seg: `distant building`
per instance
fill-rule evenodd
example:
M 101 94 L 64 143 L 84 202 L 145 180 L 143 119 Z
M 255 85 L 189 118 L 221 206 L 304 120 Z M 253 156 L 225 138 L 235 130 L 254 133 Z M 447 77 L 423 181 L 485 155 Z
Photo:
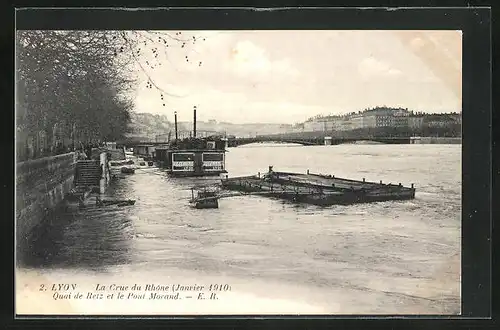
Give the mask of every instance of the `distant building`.
M 431 114 L 427 114 L 420 112 L 409 111 L 407 108 L 389 108 L 384 106 L 357 112 L 353 112 L 343 115 L 331 115 L 327 116 L 317 115 L 310 118 L 300 126 L 295 125 L 289 129 L 293 131 L 323 131 L 327 132 L 336 131 L 345 131 L 366 128 L 374 128 L 391 127 L 398 128 L 407 127 L 413 129 L 420 129 L 424 126 L 429 127 L 449 127 L 452 125 L 461 124 L 461 113 Z
M 394 125 L 394 116 L 390 115 L 377 115 L 376 118 L 376 127 L 393 127 Z
M 425 116 L 423 121 L 423 125 L 429 127 L 449 127 L 450 125 L 455 123 L 455 122 L 452 117 L 446 114 L 439 114 L 437 115 L 433 115 Z
M 406 109 L 396 109 L 393 111 L 393 115 L 395 116 L 402 117 L 406 117 L 410 115 L 410 112 Z
M 412 129 L 419 129 L 422 127 L 423 123 L 423 116 L 409 116 L 408 119 L 408 126 Z
M 345 131 L 352 130 L 352 123 L 349 118 L 350 117 L 345 117 L 340 121 L 339 125 L 340 131 Z
M 390 114 L 374 114 L 370 113 L 369 115 L 365 115 L 363 119 L 364 119 L 364 126 L 362 126 L 366 128 L 383 127 L 389 127 L 394 126 L 394 118 L 395 117 Z
M 454 123 L 461 125 L 462 123 L 462 115 L 459 113 L 454 113 L 450 115 L 451 119 L 455 122 Z
M 406 116 L 394 116 L 393 121 L 393 126 L 396 127 L 407 127 L 409 126 L 409 122 L 408 118 L 410 117 Z
M 346 130 L 353 125 L 350 121 L 350 116 L 338 116 L 330 115 L 328 116 L 324 116 L 311 120 L 317 123 L 312 125 L 319 131 L 320 130 L 329 132 L 333 131 L 337 131 Z
M 343 130 L 344 124 L 344 120 L 339 118 L 335 119 L 330 122 L 330 126 L 332 131 L 338 131 Z
M 364 118 L 363 123 L 365 128 L 372 128 L 377 126 L 377 115 L 373 114 L 366 115 L 365 113 L 363 120 Z
M 351 115 L 349 119 L 350 123 L 351 129 L 360 129 L 364 127 L 364 115 L 360 113 L 353 115 Z
M 370 109 L 363 112 L 364 115 L 366 116 L 375 115 L 382 116 L 386 116 L 393 115 L 395 111 L 398 111 L 402 109 L 395 109 L 382 107 L 380 108 Z

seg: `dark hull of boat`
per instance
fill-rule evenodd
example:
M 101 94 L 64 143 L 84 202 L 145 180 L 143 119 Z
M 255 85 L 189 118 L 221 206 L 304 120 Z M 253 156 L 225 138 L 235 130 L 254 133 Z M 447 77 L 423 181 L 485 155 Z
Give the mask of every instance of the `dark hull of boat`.
M 196 202 L 194 206 L 197 209 L 212 209 L 217 208 L 219 207 L 217 198 L 212 200 L 207 200 Z
M 125 206 L 134 205 L 136 201 L 134 200 L 104 200 L 100 201 L 101 204 L 106 206 L 107 205 L 112 205 Z
M 227 173 L 227 171 L 207 172 L 179 172 L 167 171 L 167 175 L 174 177 L 212 177 Z

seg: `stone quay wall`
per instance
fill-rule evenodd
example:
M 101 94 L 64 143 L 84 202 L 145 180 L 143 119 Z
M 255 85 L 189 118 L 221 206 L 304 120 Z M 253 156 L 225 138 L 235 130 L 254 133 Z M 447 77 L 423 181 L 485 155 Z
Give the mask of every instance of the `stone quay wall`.
M 73 188 L 76 159 L 75 152 L 69 153 L 16 163 L 16 240 L 26 240 L 34 227 L 40 223 L 46 217 L 48 213 L 56 209 L 65 198 L 66 194 Z

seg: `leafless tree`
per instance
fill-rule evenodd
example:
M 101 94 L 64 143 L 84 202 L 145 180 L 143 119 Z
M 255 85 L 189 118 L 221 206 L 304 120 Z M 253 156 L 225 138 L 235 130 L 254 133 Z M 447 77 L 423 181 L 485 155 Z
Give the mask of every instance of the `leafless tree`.
M 16 119 L 18 135 L 37 137 L 41 131 L 47 136 L 46 142 L 50 145 L 60 136 L 91 140 L 116 139 L 122 137 L 126 130 L 133 104 L 132 93 L 139 82 L 137 78 L 137 69 L 147 77 L 146 86 L 157 90 L 159 103 L 164 105 L 167 97 L 174 96 L 153 80 L 151 72 L 164 64 L 157 56 L 163 52 L 168 62 L 169 48 L 184 48 L 189 43 L 196 43 L 196 37 L 189 38 L 182 36 L 180 32 L 174 33 L 160 31 L 18 31 L 16 41 Z

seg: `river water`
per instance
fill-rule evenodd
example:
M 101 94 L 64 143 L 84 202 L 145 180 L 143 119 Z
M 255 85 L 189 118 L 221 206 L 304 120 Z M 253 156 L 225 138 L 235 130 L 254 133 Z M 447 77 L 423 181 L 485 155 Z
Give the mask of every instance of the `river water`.
M 361 145 L 311 146 L 256 144 L 229 149 L 225 163 L 231 177 L 265 172 L 271 164 L 275 170 L 331 174 L 340 177 L 416 185 L 415 200 L 343 206 L 322 207 L 302 205 L 256 196 L 242 196 L 219 200 L 219 209 L 198 210 L 189 207 L 190 187 L 201 182 L 211 182 L 205 178 L 170 178 L 160 169 L 140 171 L 114 182 L 105 193 L 109 197 L 137 199 L 135 206 L 110 209 L 105 212 L 93 210 L 59 214 L 38 230 L 16 273 L 17 308 L 19 313 L 166 314 L 460 314 L 461 162 L 461 145 Z M 136 284 L 228 285 L 214 302 L 165 301 L 55 301 L 51 295 L 37 290 L 41 283 L 77 283 L 87 291 L 97 284 L 131 285 Z

